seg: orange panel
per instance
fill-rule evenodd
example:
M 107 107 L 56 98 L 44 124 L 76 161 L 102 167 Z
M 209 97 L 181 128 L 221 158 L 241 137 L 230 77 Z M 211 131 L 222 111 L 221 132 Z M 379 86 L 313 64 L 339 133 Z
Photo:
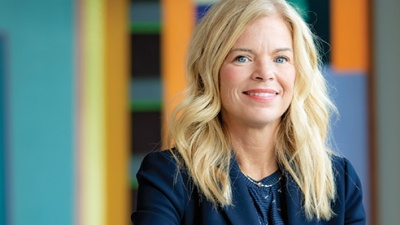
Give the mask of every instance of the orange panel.
M 369 59 L 369 47 L 368 4 L 368 0 L 331 0 L 331 42 L 332 48 L 331 60 L 333 69 L 351 71 L 367 71 Z
M 163 109 L 164 117 L 163 128 L 166 124 L 165 117 L 170 115 L 171 110 L 177 103 L 175 97 L 186 88 L 185 65 L 185 61 L 188 43 L 192 32 L 195 21 L 195 6 L 192 0 L 162 0 L 163 17 L 162 18 L 162 55 L 161 55 L 163 87 Z
M 131 212 L 130 202 L 129 169 L 130 150 L 129 145 L 130 132 L 129 111 L 129 85 L 130 81 L 129 70 L 129 1 L 125 0 L 107 0 L 105 4 L 105 19 L 104 23 L 105 27 L 105 55 L 104 59 L 105 71 L 105 116 L 106 150 L 105 154 L 106 176 L 106 194 L 105 198 L 106 206 L 106 224 L 113 224 L 128 225 Z

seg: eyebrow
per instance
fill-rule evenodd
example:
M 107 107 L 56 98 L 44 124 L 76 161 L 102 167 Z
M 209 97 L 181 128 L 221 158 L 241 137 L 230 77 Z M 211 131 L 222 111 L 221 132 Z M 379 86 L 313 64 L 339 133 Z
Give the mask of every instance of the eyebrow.
M 253 50 L 245 48 L 234 48 L 233 50 L 232 48 L 230 52 L 239 51 L 248 52 L 253 53 Z M 290 48 L 278 48 L 273 51 L 275 53 L 283 52 L 287 51 L 292 52 L 294 51 Z
M 277 48 L 279 49 L 275 49 L 274 52 L 279 53 L 277 52 L 282 52 L 287 51 L 292 52 L 294 51 L 290 48 Z
M 239 51 L 248 52 L 252 53 L 254 52 L 250 49 L 244 48 L 233 48 L 235 49 L 231 49 L 230 52 Z

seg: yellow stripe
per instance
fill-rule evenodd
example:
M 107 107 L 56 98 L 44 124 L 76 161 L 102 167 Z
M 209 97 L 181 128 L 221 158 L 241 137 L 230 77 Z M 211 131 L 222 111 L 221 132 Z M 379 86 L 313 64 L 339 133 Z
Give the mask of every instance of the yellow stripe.
M 83 0 L 81 12 L 83 21 L 81 34 L 83 35 L 82 50 L 83 52 L 81 92 L 82 96 L 81 109 L 81 123 L 82 129 L 81 136 L 80 163 L 81 173 L 80 179 L 81 191 L 80 196 L 81 208 L 79 223 L 83 225 L 100 225 L 105 223 L 105 190 L 104 186 L 105 162 L 105 144 L 104 121 L 105 117 L 104 112 L 104 62 L 104 29 L 103 25 L 104 13 L 104 2 L 101 0 Z
M 129 221 L 131 210 L 130 206 L 129 165 L 130 154 L 129 141 L 130 136 L 129 107 L 129 86 L 130 82 L 129 69 L 129 49 L 130 51 L 129 42 L 129 1 L 123 0 L 106 0 L 106 18 L 105 23 L 106 29 L 105 33 L 106 37 L 105 48 L 106 82 L 106 159 L 106 177 L 107 181 L 106 188 L 106 201 L 107 213 L 106 224 L 114 224 L 125 225 L 130 224 Z
M 193 0 L 162 0 L 163 17 L 162 42 L 162 64 L 163 92 L 163 116 L 164 114 L 163 128 L 164 134 L 165 136 L 167 123 L 166 122 L 165 117 L 170 115 L 171 110 L 176 105 L 179 100 L 180 99 L 175 97 L 186 88 L 185 65 L 185 61 L 188 43 L 193 29 L 195 18 L 195 6 Z M 166 143 L 164 143 L 165 148 Z

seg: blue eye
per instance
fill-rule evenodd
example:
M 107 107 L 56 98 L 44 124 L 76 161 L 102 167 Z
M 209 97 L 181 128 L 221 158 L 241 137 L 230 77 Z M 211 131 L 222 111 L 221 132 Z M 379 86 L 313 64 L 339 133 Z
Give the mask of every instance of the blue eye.
M 276 58 L 275 61 L 275 62 L 280 63 L 284 63 L 288 61 L 287 58 L 280 56 Z
M 249 59 L 247 57 L 243 56 L 237 56 L 235 59 L 237 62 L 244 63 L 249 61 Z

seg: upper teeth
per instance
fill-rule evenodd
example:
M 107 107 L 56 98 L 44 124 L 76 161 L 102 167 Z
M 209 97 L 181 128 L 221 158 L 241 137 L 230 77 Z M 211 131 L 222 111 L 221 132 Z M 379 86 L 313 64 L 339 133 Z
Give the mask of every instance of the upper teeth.
M 249 95 L 254 96 L 265 97 L 274 96 L 277 94 L 275 93 L 256 93 L 248 92 Z

